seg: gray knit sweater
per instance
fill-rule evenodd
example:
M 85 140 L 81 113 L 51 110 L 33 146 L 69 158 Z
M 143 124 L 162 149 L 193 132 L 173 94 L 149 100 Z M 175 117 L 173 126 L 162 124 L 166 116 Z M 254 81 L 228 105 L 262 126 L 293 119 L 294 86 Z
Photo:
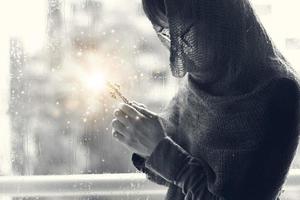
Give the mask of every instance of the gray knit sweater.
M 171 200 L 210 200 L 214 199 L 239 200 L 273 200 L 277 198 L 286 177 L 298 143 L 298 135 L 299 87 L 297 82 L 293 77 L 286 76 L 276 76 L 264 82 L 252 91 L 239 96 L 223 97 L 212 96 L 198 88 L 197 84 L 189 77 L 186 81 L 185 86 L 180 89 L 162 116 L 164 126 L 168 136 L 159 143 L 153 153 L 145 160 L 134 153 L 133 160 L 136 167 L 147 174 L 150 180 L 169 186 L 168 193 L 166 199 Z
M 171 69 L 174 75 L 181 77 L 187 73 L 197 74 L 197 82 L 189 75 L 184 84 L 161 117 L 167 137 L 159 143 L 150 157 L 145 159 L 135 154 L 132 159 L 136 167 L 147 174 L 150 180 L 169 186 L 166 200 L 249 200 L 275 200 L 278 196 L 287 174 L 298 143 L 299 99 L 299 85 L 293 74 L 288 72 L 286 63 L 283 57 L 275 48 L 256 16 L 248 0 L 164 0 L 166 14 L 171 43 L 170 54 Z M 215 88 L 224 93 L 218 96 L 210 88 Z

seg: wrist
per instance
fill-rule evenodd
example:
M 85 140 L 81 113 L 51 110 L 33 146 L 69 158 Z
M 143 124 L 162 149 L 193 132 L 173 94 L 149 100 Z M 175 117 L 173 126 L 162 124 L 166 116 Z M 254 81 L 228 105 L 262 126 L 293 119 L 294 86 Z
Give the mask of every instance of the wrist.
M 150 157 L 159 145 L 161 142 L 162 141 L 167 138 L 169 137 L 167 136 L 161 136 L 163 137 L 159 137 L 161 138 L 156 140 L 157 142 L 153 144 L 153 146 L 148 150 L 151 150 L 147 153 L 150 154 L 146 157 Z

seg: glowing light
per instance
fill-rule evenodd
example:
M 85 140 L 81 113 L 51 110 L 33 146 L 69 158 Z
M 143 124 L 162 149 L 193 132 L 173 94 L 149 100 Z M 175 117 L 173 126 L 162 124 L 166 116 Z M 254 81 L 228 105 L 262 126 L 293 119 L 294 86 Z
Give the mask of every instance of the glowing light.
M 103 74 L 99 72 L 95 72 L 97 73 L 90 74 L 90 76 L 88 76 L 86 82 L 88 89 L 92 90 L 93 91 L 98 92 L 102 90 L 106 87 L 106 81 Z

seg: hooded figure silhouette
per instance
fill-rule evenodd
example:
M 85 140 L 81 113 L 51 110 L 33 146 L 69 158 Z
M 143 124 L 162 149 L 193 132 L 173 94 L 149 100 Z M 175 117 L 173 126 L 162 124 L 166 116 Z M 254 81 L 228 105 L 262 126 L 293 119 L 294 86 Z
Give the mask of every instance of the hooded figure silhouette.
M 262 78 L 264 81 L 267 75 L 271 76 L 271 71 L 285 70 L 289 66 L 283 57 L 275 47 L 256 16 L 248 0 L 231 0 L 227 1 L 219 0 L 188 0 L 184 1 L 180 0 L 143 0 L 145 11 L 152 23 L 156 32 L 165 46 L 170 47 L 170 64 L 173 75 L 177 77 L 182 77 L 188 72 L 197 78 L 198 82 L 204 84 L 212 84 L 218 82 L 223 84 L 222 89 L 228 86 L 235 87 L 231 90 L 243 90 L 235 92 L 246 92 L 252 89 Z M 242 82 L 243 86 L 238 88 Z
M 134 165 L 140 170 L 147 174 L 149 179 L 157 183 L 167 185 L 169 188 L 166 199 L 171 200 L 222 200 L 274 200 L 278 198 L 298 144 L 299 128 L 299 84 L 295 74 L 283 57 L 274 46 L 254 12 L 248 0 L 143 0 L 144 9 L 160 39 L 170 50 L 170 65 L 173 75 L 177 77 L 183 77 L 188 74 L 183 85 L 160 117 L 167 136 L 157 145 L 150 157 L 144 158 L 135 153 L 132 158 Z

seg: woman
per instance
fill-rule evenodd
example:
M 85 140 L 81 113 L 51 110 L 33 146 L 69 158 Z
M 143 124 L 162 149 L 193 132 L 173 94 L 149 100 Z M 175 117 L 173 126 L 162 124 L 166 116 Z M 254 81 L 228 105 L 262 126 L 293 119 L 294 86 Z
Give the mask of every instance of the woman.
M 177 77 L 186 77 L 184 84 L 161 116 L 156 114 L 135 103 L 128 105 L 123 104 L 115 113 L 116 118 L 113 122 L 113 134 L 116 138 L 134 151 L 133 162 L 138 169 L 146 173 L 151 180 L 169 187 L 166 199 L 173 200 L 209 200 L 213 199 L 240 200 L 273 200 L 279 198 L 280 191 L 286 177 L 298 143 L 299 84 L 296 77 L 283 57 L 275 47 L 258 20 L 248 0 L 143 0 L 144 10 L 161 40 L 170 50 L 170 64 L 173 75 Z

